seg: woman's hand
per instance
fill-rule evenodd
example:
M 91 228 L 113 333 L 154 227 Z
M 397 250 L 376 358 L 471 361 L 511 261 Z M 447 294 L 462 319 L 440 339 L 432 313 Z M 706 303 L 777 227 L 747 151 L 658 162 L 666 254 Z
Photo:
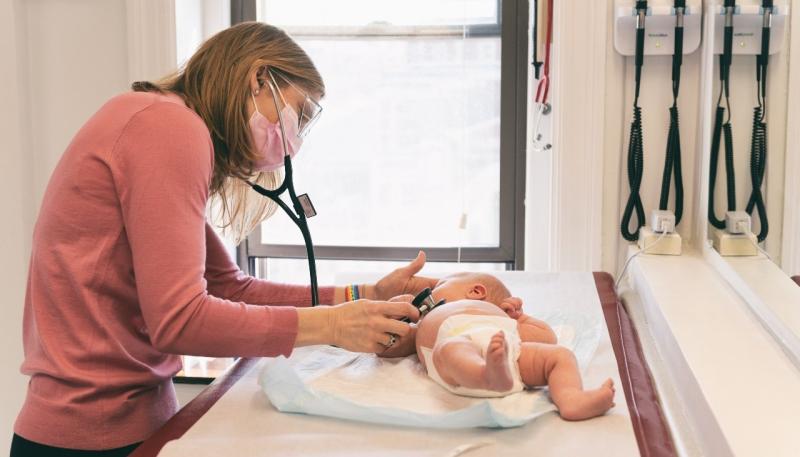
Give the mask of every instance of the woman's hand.
M 330 307 L 330 327 L 332 331 L 332 344 L 345 349 L 356 352 L 364 352 L 381 353 L 387 350 L 387 346 L 394 345 L 411 331 L 411 325 L 397 320 L 406 317 L 415 322 L 419 317 L 419 312 L 414 306 L 407 302 L 397 302 L 375 301 L 363 299 Z M 394 344 L 389 344 L 392 340 L 396 340 Z
M 433 289 L 439 279 L 418 276 L 414 276 L 425 266 L 426 257 L 424 252 L 420 251 L 417 257 L 406 266 L 397 269 L 384 277 L 375 284 L 367 286 L 367 297 L 378 300 L 384 300 L 404 294 L 410 294 L 415 295 L 427 287 Z
M 391 347 L 377 353 L 378 356 L 387 358 L 404 357 L 416 353 L 416 333 L 417 329 L 416 325 L 411 325 L 410 330 L 406 335 L 399 336 L 395 344 Z M 410 302 L 415 296 L 408 294 L 394 297 L 389 300 L 391 302 Z

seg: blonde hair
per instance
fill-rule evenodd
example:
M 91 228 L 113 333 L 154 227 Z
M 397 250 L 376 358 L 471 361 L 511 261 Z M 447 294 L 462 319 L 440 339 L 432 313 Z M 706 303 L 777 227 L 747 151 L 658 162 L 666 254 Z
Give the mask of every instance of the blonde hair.
M 266 66 L 283 78 L 275 78 L 280 86 L 285 86 L 284 79 L 321 98 L 325 93 L 325 87 L 320 74 L 309 57 L 295 41 L 279 28 L 259 22 L 244 22 L 222 31 L 207 40 L 179 71 L 156 82 L 134 82 L 131 88 L 135 91 L 173 92 L 183 97 L 188 106 L 202 118 L 210 132 L 214 150 L 214 168 L 210 186 L 212 201 L 208 208 L 212 222 L 233 238 L 236 245 L 264 220 L 274 214 L 276 206 L 272 201 L 254 193 L 243 180 L 254 182 L 268 189 L 276 188 L 283 179 L 281 172 L 255 172 L 253 168 L 258 156 L 251 143 L 247 112 L 247 106 L 250 99 L 250 74 Z

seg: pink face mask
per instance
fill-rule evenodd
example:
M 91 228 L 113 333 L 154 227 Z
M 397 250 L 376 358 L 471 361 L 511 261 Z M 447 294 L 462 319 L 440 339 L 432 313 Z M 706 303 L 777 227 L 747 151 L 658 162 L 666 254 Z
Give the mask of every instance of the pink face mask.
M 284 102 L 284 106 L 279 115 L 282 121 L 286 137 L 286 151 L 283 145 L 280 122 L 273 123 L 260 113 L 254 97 L 251 92 L 255 110 L 249 121 L 250 128 L 253 145 L 259 157 L 254 164 L 254 170 L 259 172 L 272 171 L 284 166 L 284 157 L 287 153 L 292 159 L 299 150 L 303 140 L 298 136 L 299 128 L 299 117 L 293 108 Z

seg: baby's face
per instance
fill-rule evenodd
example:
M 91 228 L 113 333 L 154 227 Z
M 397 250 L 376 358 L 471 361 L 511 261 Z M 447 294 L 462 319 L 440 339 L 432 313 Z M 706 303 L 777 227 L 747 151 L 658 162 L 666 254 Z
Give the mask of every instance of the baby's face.
M 437 302 L 443 299 L 447 302 L 451 302 L 464 299 L 484 300 L 487 296 L 487 287 L 479 281 L 472 275 L 468 273 L 458 273 L 444 277 L 440 280 L 432 291 L 433 298 Z

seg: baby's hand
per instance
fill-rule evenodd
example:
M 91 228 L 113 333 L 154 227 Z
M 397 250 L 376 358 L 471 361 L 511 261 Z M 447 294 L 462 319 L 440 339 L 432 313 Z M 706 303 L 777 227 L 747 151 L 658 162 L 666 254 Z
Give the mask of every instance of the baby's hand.
M 499 306 L 509 317 L 516 320 L 523 315 L 522 311 L 522 307 L 523 303 L 521 299 L 517 297 L 510 297 L 503 300 Z

